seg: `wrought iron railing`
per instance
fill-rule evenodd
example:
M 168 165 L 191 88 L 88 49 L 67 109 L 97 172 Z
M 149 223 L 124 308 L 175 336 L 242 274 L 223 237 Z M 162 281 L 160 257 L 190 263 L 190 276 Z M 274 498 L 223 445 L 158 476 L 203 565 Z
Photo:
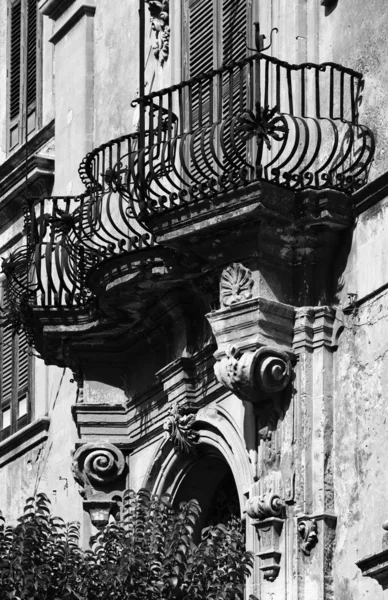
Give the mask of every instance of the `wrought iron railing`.
M 79 173 L 87 191 L 77 197 L 29 198 L 26 205 L 27 245 L 12 255 L 4 266 L 8 275 L 10 294 L 15 307 L 36 306 L 84 306 L 92 297 L 86 281 L 92 269 L 110 257 L 140 251 L 154 246 L 154 239 L 148 228 L 153 215 L 257 181 L 265 181 L 294 190 L 332 188 L 350 193 L 365 183 L 374 152 L 374 140 L 371 131 L 357 121 L 363 83 L 361 74 L 333 63 L 292 65 L 260 53 L 135 100 L 143 114 L 144 130 L 112 140 L 89 153 L 81 163 Z
M 144 223 L 148 216 L 207 195 L 213 195 L 256 180 L 262 180 L 295 190 L 330 188 L 351 192 L 364 184 L 374 153 L 374 140 L 371 131 L 357 121 L 363 81 L 361 74 L 333 63 L 292 65 L 260 53 L 168 88 L 160 90 L 136 100 L 144 114 L 145 131 L 138 134 L 144 141 L 144 147 L 136 149 L 137 136 L 127 136 L 100 147 L 88 156 L 81 165 L 81 175 L 85 183 L 96 195 L 102 191 L 117 191 L 128 199 L 137 218 Z

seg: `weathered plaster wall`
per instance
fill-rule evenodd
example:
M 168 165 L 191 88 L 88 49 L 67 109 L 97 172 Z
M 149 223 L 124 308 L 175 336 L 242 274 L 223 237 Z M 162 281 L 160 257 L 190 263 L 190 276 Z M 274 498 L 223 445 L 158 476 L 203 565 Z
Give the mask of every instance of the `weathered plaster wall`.
M 386 393 L 388 382 L 388 295 L 384 287 L 388 282 L 388 266 L 385 258 L 387 238 L 387 217 L 388 201 L 385 199 L 359 216 L 353 233 L 351 246 L 339 260 L 345 266 L 343 274 L 339 281 L 339 299 L 344 307 L 347 303 L 346 293 L 357 293 L 361 305 L 351 314 L 337 313 L 337 325 L 343 330 L 339 338 L 339 345 L 334 357 L 334 474 L 335 510 L 338 517 L 334 560 L 336 597 L 345 600 L 364 598 L 383 599 L 383 590 L 374 580 L 363 578 L 355 562 L 368 555 L 382 551 L 383 523 L 388 517 L 386 501 L 388 489 L 385 461 L 388 450 L 388 429 L 386 415 Z M 374 294 L 381 287 L 380 293 Z
M 376 138 L 376 150 L 375 161 L 371 169 L 370 178 L 374 178 L 386 170 L 386 155 L 388 147 L 388 116 L 386 108 L 388 97 L 388 71 L 386 33 L 386 29 L 384 25 L 388 18 L 388 6 L 386 0 L 371 0 L 367 2 L 360 0 L 339 0 L 334 9 L 324 9 L 320 10 L 319 57 L 320 62 L 333 60 L 363 73 L 365 80 L 365 87 L 362 93 L 363 101 L 360 110 L 360 123 L 364 124 L 371 128 Z

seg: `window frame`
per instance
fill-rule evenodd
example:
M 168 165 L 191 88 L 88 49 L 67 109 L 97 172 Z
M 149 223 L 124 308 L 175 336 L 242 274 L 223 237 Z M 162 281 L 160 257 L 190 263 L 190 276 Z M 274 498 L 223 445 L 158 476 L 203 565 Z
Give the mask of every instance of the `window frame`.
M 25 143 L 27 138 L 35 133 L 41 128 L 42 122 L 42 45 L 43 19 L 38 7 L 38 0 L 8 0 L 7 11 L 7 101 L 6 118 L 7 152 L 10 153 L 21 147 Z M 12 39 L 12 8 L 19 4 L 21 5 L 20 27 L 19 70 L 19 111 L 17 115 L 11 118 L 11 84 L 12 68 L 11 61 Z M 36 81 L 35 100 L 27 107 L 28 65 L 28 39 L 27 35 L 28 25 L 28 8 L 30 3 L 36 3 L 36 24 L 35 55 Z M 34 123 L 31 128 L 28 120 L 34 113 Z M 26 136 L 26 124 L 29 129 Z

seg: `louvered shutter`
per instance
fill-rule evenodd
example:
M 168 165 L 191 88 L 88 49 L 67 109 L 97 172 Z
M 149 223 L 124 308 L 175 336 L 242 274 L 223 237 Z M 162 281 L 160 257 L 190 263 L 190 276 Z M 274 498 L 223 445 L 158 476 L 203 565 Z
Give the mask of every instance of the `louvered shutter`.
M 222 56 L 223 64 L 239 61 L 246 57 L 247 13 L 247 4 L 246 0 L 222 0 Z M 247 89 L 246 80 L 246 69 L 240 70 L 236 67 L 233 71 L 226 74 L 224 81 L 222 94 L 223 98 L 222 104 L 223 108 L 223 118 L 230 119 L 236 116 L 245 110 Z M 239 142 L 235 139 L 235 148 L 232 147 L 231 137 L 226 137 L 224 140 L 226 155 L 225 159 L 228 155 L 234 164 L 236 148 L 239 155 L 245 154 L 245 143 Z
M 217 3 L 206 0 L 189 0 L 189 28 L 189 67 L 188 72 L 190 79 L 210 70 L 215 66 L 216 58 L 215 54 L 214 35 L 215 20 L 217 15 Z M 192 131 L 197 132 L 212 125 L 211 121 L 209 81 L 205 80 L 193 86 L 191 99 L 192 113 Z M 214 166 L 209 144 L 209 140 L 205 137 L 204 148 L 199 133 L 195 138 L 192 149 L 191 160 L 191 173 L 195 172 L 202 182 L 214 175 L 208 165 Z
M 0 439 L 4 439 L 27 424 L 30 418 L 29 394 L 30 372 L 30 361 L 28 340 L 25 332 L 15 333 L 11 324 L 7 324 L 0 329 L 0 402 L 1 408 L 0 431 Z M 7 292 L 5 282 L 1 287 L 1 304 L 3 311 L 2 315 L 6 315 L 9 305 L 7 298 Z
M 19 136 L 21 105 L 21 53 L 22 31 L 21 8 L 21 0 L 11 4 L 10 27 L 10 56 L 9 71 L 10 93 L 9 103 L 10 127 L 10 149 L 19 144 Z
M 12 410 L 13 380 L 14 362 L 14 338 L 13 329 L 11 324 L 7 324 L 0 329 L 0 339 L 1 343 L 0 348 L 0 393 L 1 415 L 1 419 L 0 440 L 11 434 Z M 1 306 L 3 310 L 2 315 L 5 315 L 8 308 L 8 302 L 6 294 L 6 287 L 4 283 L 1 286 Z
M 28 39 L 27 50 L 27 99 L 28 121 L 28 133 L 31 133 L 35 129 L 36 123 L 36 110 L 37 88 L 37 0 L 28 0 L 27 35 Z
M 246 55 L 247 11 L 247 0 L 189 0 L 188 20 L 189 30 L 188 76 L 192 78 L 225 64 L 243 59 Z M 222 90 L 218 88 L 218 93 L 222 95 L 222 119 L 230 119 L 245 109 L 246 101 L 246 79 L 245 72 L 241 76 L 236 68 L 231 79 L 228 71 L 224 74 L 223 79 Z M 193 117 L 192 119 L 193 131 L 210 126 L 221 117 L 216 111 L 218 104 L 215 88 L 213 96 L 213 115 L 210 109 L 208 86 L 204 83 L 203 90 L 198 90 L 198 86 L 194 84 L 192 100 Z M 213 175 L 207 165 L 214 167 L 209 142 L 206 136 L 204 149 L 199 135 L 195 140 L 193 147 L 195 163 L 206 177 Z M 224 140 L 226 153 L 233 161 L 233 154 L 230 134 Z M 238 147 L 239 153 L 244 153 L 246 144 L 240 143 Z M 218 148 L 217 154 L 220 159 L 222 151 Z
M 16 411 L 17 415 L 17 429 L 19 429 L 28 423 L 29 413 L 29 374 L 30 370 L 29 367 L 30 360 L 29 355 L 29 347 L 26 334 L 23 332 L 18 333 L 17 346 L 17 407 Z

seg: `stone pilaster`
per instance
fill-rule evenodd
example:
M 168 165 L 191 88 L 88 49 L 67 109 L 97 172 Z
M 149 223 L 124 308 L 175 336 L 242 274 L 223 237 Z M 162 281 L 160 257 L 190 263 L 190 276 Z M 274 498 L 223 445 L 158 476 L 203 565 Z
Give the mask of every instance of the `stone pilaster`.
M 296 433 L 299 447 L 297 471 L 299 474 L 297 484 L 296 504 L 294 514 L 297 522 L 298 542 L 297 564 L 298 576 L 298 599 L 303 600 L 314 598 L 325 600 L 332 599 L 333 595 L 332 565 L 336 518 L 334 512 L 334 498 L 332 456 L 333 434 L 333 332 L 335 320 L 335 310 L 327 306 L 305 307 L 296 310 L 293 349 L 298 359 L 298 363 L 295 387 L 297 391 Z

